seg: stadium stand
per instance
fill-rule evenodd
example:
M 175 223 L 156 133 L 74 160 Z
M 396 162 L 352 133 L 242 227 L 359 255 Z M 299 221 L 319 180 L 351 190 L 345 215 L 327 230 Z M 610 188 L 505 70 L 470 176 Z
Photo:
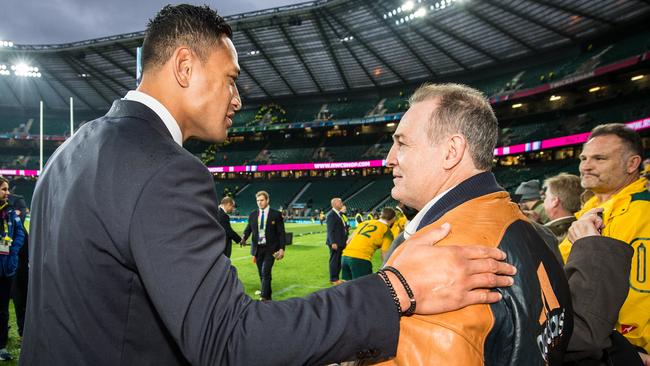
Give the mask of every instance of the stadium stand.
M 408 107 L 408 98 L 404 95 L 399 95 L 391 97 L 383 99 L 382 98 L 383 108 L 380 109 L 384 112 L 377 114 L 388 114 L 402 112 L 406 111 Z
M 369 183 L 366 179 L 329 179 L 327 180 L 311 181 L 309 186 L 298 198 L 298 202 L 307 204 L 310 208 L 322 210 L 330 210 L 330 198 L 339 197 L 345 200 L 348 197 Z
M 235 116 L 233 120 L 233 127 L 243 127 L 248 125 L 254 122 L 257 111 L 256 109 L 249 108 L 245 109 L 239 111 Z
M 285 106 L 287 113 L 286 117 L 290 123 L 294 122 L 311 121 L 316 120 L 318 113 L 322 107 L 322 103 L 307 103 L 303 104 L 294 104 Z
M 376 12 L 394 2 L 388 1 L 331 2 L 321 1 L 228 17 L 235 26 L 233 40 L 240 53 L 241 75 L 237 82 L 245 108 L 235 115 L 229 141 L 220 147 L 185 142 L 184 146 L 209 166 L 229 166 L 321 162 L 347 162 L 385 159 L 392 144 L 391 135 L 408 106 L 408 97 L 423 82 L 457 82 L 472 85 L 489 96 L 499 120 L 499 146 L 507 146 L 586 132 L 601 123 L 627 122 L 650 117 L 650 6 L 639 1 L 621 0 L 615 2 L 519 1 L 470 1 L 427 12 L 428 20 L 393 26 L 394 18 L 385 22 Z M 113 99 L 121 98 L 135 84 L 135 49 L 142 45 L 142 31 L 98 39 L 59 45 L 24 45 L 0 50 L 3 64 L 26 54 L 42 69 L 44 77 L 24 83 L 13 75 L 0 77 L 0 169 L 38 170 L 38 101 L 45 101 L 46 160 L 70 133 L 68 95 L 75 97 L 75 128 L 106 113 Z M 390 195 L 393 184 L 389 167 L 318 169 L 274 172 L 228 170 L 214 174 L 216 200 L 232 195 L 238 204 L 234 216 L 245 216 L 256 208 L 255 193 L 263 189 L 269 193 L 271 206 L 299 219 L 330 209 L 330 198 L 343 197 L 350 219 L 356 211 L 367 212 L 398 204 Z M 530 151 L 496 157 L 493 171 L 501 185 L 512 193 L 521 182 L 536 179 L 541 181 L 560 172 L 578 174 L 578 157 L 582 148 L 578 143 L 542 151 Z M 36 180 L 13 173 L 11 186 L 31 204 Z M 642 131 L 646 155 L 650 146 L 650 128 Z M 79 73 L 78 67 L 101 71 L 88 78 Z M 337 34 L 349 30 L 357 33 L 351 44 L 346 40 L 351 34 Z M 563 96 L 561 102 L 551 103 L 549 97 L 555 94 Z M 588 91 L 595 86 L 603 89 L 597 92 Z M 603 66 L 626 64 L 616 68 Z
M 275 209 L 286 208 L 293 199 L 308 182 L 297 180 L 275 180 L 273 181 L 253 181 L 238 192 L 237 196 L 235 196 L 239 213 L 241 215 L 246 215 L 256 209 L 255 193 L 262 190 L 267 191 L 270 196 L 270 206 Z
M 374 207 L 388 197 L 393 186 L 392 178 L 380 178 L 372 180 L 345 200 L 344 201 L 348 208 L 348 210 L 358 210 L 365 211 Z

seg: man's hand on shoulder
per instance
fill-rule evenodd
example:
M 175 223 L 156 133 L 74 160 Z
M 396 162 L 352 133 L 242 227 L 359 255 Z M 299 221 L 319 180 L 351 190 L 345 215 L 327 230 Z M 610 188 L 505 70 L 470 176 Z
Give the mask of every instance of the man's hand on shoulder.
M 409 239 L 392 255 L 387 264 L 399 270 L 413 291 L 417 305 L 415 312 L 419 314 L 435 314 L 457 310 L 472 304 L 494 303 L 501 299 L 501 294 L 487 289 L 509 286 L 514 282 L 511 276 L 516 273 L 515 267 L 504 262 L 506 254 L 498 249 L 479 246 L 435 246 L 434 244 L 446 237 L 452 226 L 444 223 L 441 227 L 424 232 Z M 389 274 L 390 280 L 398 294 L 403 311 L 408 308 L 409 302 L 405 291 L 394 275 Z

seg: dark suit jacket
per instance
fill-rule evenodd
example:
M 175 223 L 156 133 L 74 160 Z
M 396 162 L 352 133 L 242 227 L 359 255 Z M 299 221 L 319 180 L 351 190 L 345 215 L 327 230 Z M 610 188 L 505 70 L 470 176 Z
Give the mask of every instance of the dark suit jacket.
M 333 243 L 337 243 L 338 249 L 336 250 L 341 250 L 346 247 L 347 238 L 347 234 L 345 226 L 341 218 L 331 209 L 327 216 L 326 222 L 327 232 L 327 236 L 326 243 L 329 247 Z
M 273 253 L 281 249 L 285 249 L 285 230 L 282 215 L 279 211 L 269 208 L 268 218 L 266 218 L 265 231 L 266 245 Z M 251 254 L 254 256 L 257 252 L 259 237 L 258 220 L 259 210 L 255 210 L 249 215 L 248 222 L 244 232 L 244 239 L 247 239 L 252 233 Z
M 217 220 L 226 233 L 226 239 L 224 253 L 227 257 L 230 257 L 232 249 L 232 242 L 233 240 L 237 243 L 241 242 L 241 238 L 238 233 L 233 230 L 231 225 L 229 216 L 223 209 L 219 207 L 217 211 Z
M 105 117 L 87 123 L 54 153 L 37 183 L 33 199 L 29 301 L 20 364 L 32 366 L 109 365 L 299 365 L 326 364 L 359 356 L 377 359 L 395 354 L 399 325 L 395 306 L 383 281 L 376 275 L 315 293 L 304 299 L 260 303 L 246 296 L 235 269 L 223 254 L 226 234 L 218 223 L 213 177 L 198 159 L 174 142 L 168 130 L 153 111 L 138 102 L 118 99 Z

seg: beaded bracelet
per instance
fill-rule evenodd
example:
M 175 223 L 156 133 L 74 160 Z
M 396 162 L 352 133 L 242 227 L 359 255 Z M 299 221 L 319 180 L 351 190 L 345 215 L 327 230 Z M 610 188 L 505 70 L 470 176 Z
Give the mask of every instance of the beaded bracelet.
M 413 293 L 410 287 L 407 282 L 403 276 L 398 270 L 393 267 L 389 266 L 385 266 L 383 269 L 384 271 L 388 271 L 394 274 L 398 278 L 400 282 L 403 286 L 409 298 L 410 305 L 408 309 L 401 314 L 407 316 L 414 314 L 416 307 L 416 301 Z
M 380 270 L 376 273 L 380 276 L 387 286 L 396 306 L 398 314 L 402 315 L 401 307 L 399 298 L 396 293 L 387 275 L 384 270 Z

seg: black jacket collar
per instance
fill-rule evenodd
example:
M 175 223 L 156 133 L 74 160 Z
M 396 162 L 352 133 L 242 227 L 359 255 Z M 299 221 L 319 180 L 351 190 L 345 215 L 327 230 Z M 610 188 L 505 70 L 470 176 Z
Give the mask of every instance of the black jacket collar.
M 166 136 L 173 140 L 171 133 L 165 125 L 161 118 L 151 109 L 142 103 L 135 101 L 123 99 L 119 99 L 114 101 L 113 105 L 107 113 L 105 117 L 112 118 L 135 118 L 147 121 L 154 128 L 165 136 Z
M 463 203 L 469 200 L 495 192 L 504 191 L 504 189 L 498 185 L 494 176 L 491 172 L 483 172 L 467 179 L 459 184 L 448 192 L 430 208 L 419 223 L 418 230 L 436 221 L 446 213 Z

